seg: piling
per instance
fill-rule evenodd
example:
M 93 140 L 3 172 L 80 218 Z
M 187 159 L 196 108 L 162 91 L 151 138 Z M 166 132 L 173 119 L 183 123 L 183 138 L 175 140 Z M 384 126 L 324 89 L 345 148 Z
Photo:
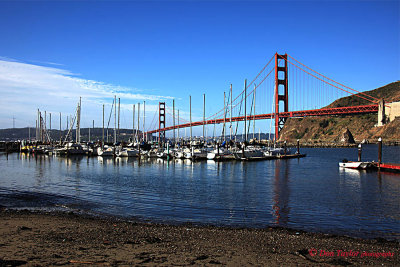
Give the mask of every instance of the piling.
M 362 150 L 362 146 L 361 142 L 358 146 L 358 162 L 361 162 Z
M 379 138 L 378 141 L 378 167 L 379 169 L 382 162 L 382 138 Z
M 300 150 L 299 139 L 297 139 L 297 154 L 300 154 Z

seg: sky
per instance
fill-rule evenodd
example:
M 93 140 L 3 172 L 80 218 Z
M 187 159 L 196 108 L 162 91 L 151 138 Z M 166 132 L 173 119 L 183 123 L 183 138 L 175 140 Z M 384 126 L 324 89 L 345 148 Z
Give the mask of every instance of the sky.
M 102 125 L 102 105 L 106 105 L 106 125 L 114 95 L 121 98 L 121 127 L 132 128 L 132 105 L 146 101 L 146 129 L 150 129 L 160 101 L 165 101 L 170 108 L 173 98 L 182 118 L 189 119 L 189 94 L 192 98 L 192 120 L 202 118 L 203 94 L 206 94 L 206 112 L 209 116 L 223 107 L 223 94 L 232 83 L 234 96 L 242 92 L 244 79 L 251 80 L 275 53 L 287 53 L 308 66 L 321 72 L 331 78 L 359 91 L 370 90 L 398 80 L 400 76 L 400 1 L 42 1 L 0 1 L 0 128 L 12 128 L 15 117 L 15 127 L 34 127 L 37 109 L 53 114 L 53 128 L 59 125 L 59 113 L 62 112 L 62 128 L 66 128 L 66 116 L 74 114 L 79 97 L 82 97 L 82 127 L 90 127 L 94 119 L 96 128 Z M 268 131 L 270 122 L 257 122 L 262 132 Z

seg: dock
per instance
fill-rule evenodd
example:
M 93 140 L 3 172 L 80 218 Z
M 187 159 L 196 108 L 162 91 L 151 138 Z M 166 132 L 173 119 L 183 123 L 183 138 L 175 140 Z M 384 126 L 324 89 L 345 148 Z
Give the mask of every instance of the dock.
M 245 161 L 253 161 L 268 160 L 285 159 L 301 158 L 306 157 L 306 154 L 299 154 L 295 153 L 297 154 L 278 155 L 268 156 L 258 157 L 254 157 L 248 158 L 244 157 L 240 158 L 240 160 Z
M 393 172 L 400 172 L 400 164 L 394 163 L 381 163 L 379 166 L 380 169 L 383 170 Z

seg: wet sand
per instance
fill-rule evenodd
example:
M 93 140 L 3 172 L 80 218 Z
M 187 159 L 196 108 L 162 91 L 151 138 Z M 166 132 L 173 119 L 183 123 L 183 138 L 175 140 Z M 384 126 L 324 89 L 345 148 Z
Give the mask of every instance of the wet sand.
M 400 266 L 399 243 L 377 239 L 367 240 L 331 235 L 300 232 L 288 229 L 273 228 L 259 229 L 238 229 L 215 227 L 200 227 L 189 225 L 178 226 L 122 221 L 116 218 L 100 218 L 64 213 L 51 213 L 1 210 L 0 215 L 0 266 L 16 266 L 20 265 L 37 266 L 61 265 L 80 266 L 84 265 L 143 266 L 200 265 L 211 266 L 215 265 L 242 266 L 247 265 L 270 266 L 338 266 L 353 265 L 358 266 L 373 265 Z M 352 251 L 348 256 L 344 253 Z

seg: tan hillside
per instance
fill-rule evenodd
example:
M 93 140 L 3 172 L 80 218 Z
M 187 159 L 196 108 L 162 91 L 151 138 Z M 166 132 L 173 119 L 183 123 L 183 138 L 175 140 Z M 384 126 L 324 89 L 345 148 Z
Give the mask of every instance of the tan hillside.
M 335 101 L 326 107 L 332 108 L 335 107 L 351 106 L 362 105 L 374 104 L 360 97 L 367 98 L 363 94 L 368 95 L 377 99 L 381 99 L 384 98 L 386 102 L 393 102 L 400 101 L 400 80 L 395 82 L 391 83 L 373 90 L 367 91 L 351 96 L 341 98 Z
M 362 114 L 364 115 L 342 116 L 326 116 L 320 117 L 292 118 L 288 119 L 280 134 L 280 141 L 285 140 L 291 142 L 300 139 L 306 142 L 312 141 L 331 142 L 339 142 L 344 131 L 349 129 L 357 143 L 365 139 L 373 141 L 379 137 L 389 140 L 400 140 L 400 118 L 397 118 L 393 121 L 382 127 L 374 127 L 377 123 L 377 114 Z M 379 98 L 384 98 L 387 102 L 400 101 L 400 81 L 398 81 L 364 93 Z M 371 104 L 366 101 L 355 96 L 338 99 L 327 107 L 334 107 Z

